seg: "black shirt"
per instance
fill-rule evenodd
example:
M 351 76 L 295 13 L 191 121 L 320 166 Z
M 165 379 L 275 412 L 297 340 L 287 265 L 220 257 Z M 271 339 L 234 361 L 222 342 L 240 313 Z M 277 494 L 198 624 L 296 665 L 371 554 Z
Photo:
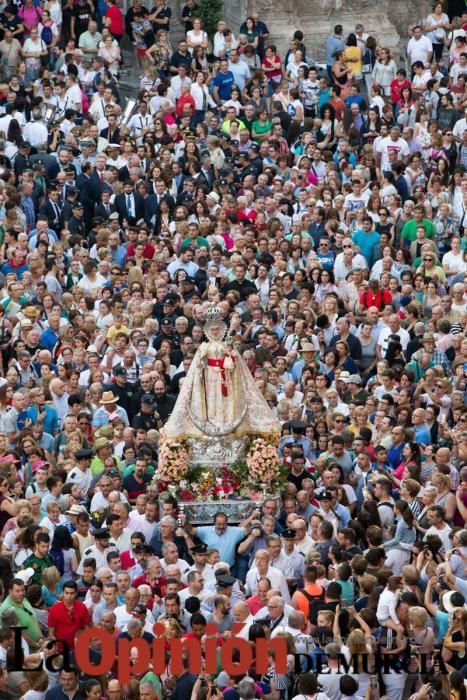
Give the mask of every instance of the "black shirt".
M 95 19 L 91 5 L 87 3 L 83 5 L 77 5 L 73 10 L 73 17 L 75 18 L 74 31 L 77 38 L 82 34 L 88 30 L 88 25 L 90 20 Z
M 174 689 L 171 695 L 171 700 L 186 700 L 186 698 L 190 698 L 191 696 L 194 685 L 198 677 L 192 674 L 187 673 L 182 676 L 178 678 Z
M 234 290 L 240 294 L 241 300 L 245 301 L 249 293 L 257 293 L 256 288 L 252 282 L 246 279 L 242 281 L 234 280 L 228 284 L 222 289 L 222 293 L 225 294 L 229 291 Z
M 132 399 L 136 391 L 135 385 L 128 382 L 127 381 L 123 387 L 116 383 L 107 386 L 105 390 L 112 390 L 119 399 L 118 404 L 126 411 L 130 421 L 133 417 L 135 412 L 132 407 Z
M 156 33 L 160 30 L 169 31 L 170 25 L 170 21 L 172 14 L 172 10 L 168 6 L 164 6 L 159 13 L 156 18 L 152 23 L 154 33 Z M 169 22 L 165 24 L 157 20 L 165 19 L 168 18 Z M 152 15 L 156 10 L 157 8 L 152 8 L 151 13 Z
M 191 54 L 187 50 L 186 54 L 183 54 L 177 50 L 172 55 L 170 62 L 170 66 L 177 68 L 182 65 L 185 65 L 188 73 L 189 69 L 190 71 L 192 58 Z
M 139 412 L 134 418 L 131 424 L 132 428 L 136 430 L 141 429 L 147 431 L 151 429 L 157 429 L 157 422 L 155 418 L 153 413 L 145 413 Z

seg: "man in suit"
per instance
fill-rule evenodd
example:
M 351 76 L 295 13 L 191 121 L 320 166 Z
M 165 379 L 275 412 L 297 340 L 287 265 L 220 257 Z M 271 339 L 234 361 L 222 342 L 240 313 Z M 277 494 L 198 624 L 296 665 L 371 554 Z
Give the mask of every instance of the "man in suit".
M 92 188 L 95 202 L 96 205 L 100 203 L 103 190 L 106 189 L 106 184 L 104 175 L 106 170 L 107 156 L 103 153 L 99 153 L 96 158 L 95 163 L 95 167 L 91 175 Z
M 143 197 L 134 191 L 133 183 L 129 180 L 126 180 L 124 184 L 124 193 L 116 196 L 114 204 L 115 210 L 119 215 L 119 222 L 122 226 L 124 218 L 127 220 L 131 218 L 138 220 L 144 218 L 145 213 L 145 209 Z
M 110 203 L 111 191 L 112 190 L 104 189 L 101 196 L 101 203 L 97 205 L 94 212 L 94 216 L 98 216 L 102 217 L 106 221 L 108 221 L 111 214 L 114 213 L 115 209 L 114 205 Z
M 108 126 L 100 131 L 100 136 L 105 139 L 110 143 L 120 143 L 120 129 L 117 123 L 117 116 L 113 113 L 109 113 L 107 117 Z
M 142 196 L 144 204 L 144 220 L 148 226 L 153 226 L 156 220 L 159 207 L 158 204 L 157 199 L 154 194 L 149 194 L 149 185 L 144 181 L 139 183 L 138 188 L 138 193 Z
M 89 231 L 91 219 L 94 213 L 94 209 L 96 202 L 95 188 L 97 184 L 91 178 L 93 171 L 93 165 L 89 162 L 82 163 L 82 171 L 76 180 L 76 186 L 79 190 L 80 200 L 84 206 L 84 220 Z
M 63 221 L 62 210 L 63 204 L 60 198 L 60 194 L 58 188 L 54 185 L 50 185 L 47 189 L 47 199 L 40 209 L 40 214 L 41 214 L 47 217 L 49 228 L 59 233 L 63 227 Z

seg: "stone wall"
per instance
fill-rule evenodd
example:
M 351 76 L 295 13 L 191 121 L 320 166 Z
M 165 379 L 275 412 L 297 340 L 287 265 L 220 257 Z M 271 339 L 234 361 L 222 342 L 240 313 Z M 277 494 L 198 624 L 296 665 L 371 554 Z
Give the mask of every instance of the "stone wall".
M 271 41 L 275 43 L 282 55 L 287 49 L 294 30 L 301 29 L 304 33 L 308 56 L 316 61 L 322 61 L 324 57 L 324 42 L 335 24 L 340 23 L 344 28 L 344 35 L 353 30 L 357 22 L 362 22 L 367 32 L 374 36 L 382 44 L 389 47 L 394 53 L 396 58 L 404 55 L 408 28 L 429 14 L 431 3 L 427 0 L 382 0 L 361 0 L 357 3 L 350 0 L 287 0 L 281 2 L 277 0 L 225 0 L 223 15 L 234 33 L 238 33 L 239 26 L 246 16 L 254 10 L 258 11 L 270 30 Z

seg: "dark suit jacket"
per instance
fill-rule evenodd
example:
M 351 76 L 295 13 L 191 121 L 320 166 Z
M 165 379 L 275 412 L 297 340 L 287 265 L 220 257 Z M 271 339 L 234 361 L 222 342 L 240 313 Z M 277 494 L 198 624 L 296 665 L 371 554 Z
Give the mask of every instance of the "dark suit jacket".
M 157 198 L 154 194 L 150 194 L 144 199 L 144 203 L 145 211 L 144 218 L 146 222 L 149 226 L 153 225 L 157 219 L 158 212 L 159 208 Z
M 99 174 L 94 170 L 90 177 L 90 180 L 92 188 L 92 193 L 94 198 L 94 202 L 98 205 L 101 201 L 101 197 L 102 191 L 105 186 L 101 181 Z
M 101 203 L 96 206 L 94 212 L 94 216 L 97 217 L 99 216 L 103 218 L 107 221 L 111 213 L 112 213 L 116 210 L 115 209 L 114 205 L 109 203 L 108 205 L 110 214 L 107 212 L 105 206 Z
M 119 215 L 119 221 L 121 225 L 124 219 L 128 219 L 128 214 L 126 202 L 126 194 L 120 194 L 115 197 L 114 206 L 115 210 Z M 135 206 L 135 216 L 136 220 L 140 219 L 145 217 L 145 203 L 143 197 L 137 193 L 133 193 Z
M 95 184 L 89 176 L 81 174 L 77 177 L 76 186 L 79 191 L 79 200 L 84 206 L 85 211 L 92 213 L 94 210 L 94 204 L 100 201 L 100 189 L 99 192 L 99 196 L 96 200 L 95 188 Z M 99 187 L 101 183 L 98 177 L 99 183 Z
M 109 138 L 109 129 L 108 127 L 100 131 L 100 136 L 105 139 L 109 141 L 109 143 L 119 143 L 120 139 L 120 130 L 121 129 L 117 128 L 113 131 L 111 138 Z
M 60 216 L 57 223 L 56 211 L 49 200 L 47 200 L 40 208 L 39 214 L 47 216 L 49 228 L 50 228 L 58 232 L 63 228 L 63 216 L 61 211 Z M 61 202 L 59 206 L 61 210 Z

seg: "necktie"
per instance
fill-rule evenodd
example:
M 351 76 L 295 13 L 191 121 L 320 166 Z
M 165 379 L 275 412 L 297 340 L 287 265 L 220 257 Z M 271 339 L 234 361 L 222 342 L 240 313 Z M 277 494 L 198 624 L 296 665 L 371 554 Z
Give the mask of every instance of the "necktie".
M 58 221 L 60 217 L 60 209 L 57 203 L 53 202 L 52 205 L 54 209 L 56 218 Z
M 104 181 L 104 177 L 102 171 L 100 174 L 100 180 L 102 184 Z
M 131 196 L 129 195 L 127 195 L 127 211 L 130 216 L 132 216 L 132 205 Z

